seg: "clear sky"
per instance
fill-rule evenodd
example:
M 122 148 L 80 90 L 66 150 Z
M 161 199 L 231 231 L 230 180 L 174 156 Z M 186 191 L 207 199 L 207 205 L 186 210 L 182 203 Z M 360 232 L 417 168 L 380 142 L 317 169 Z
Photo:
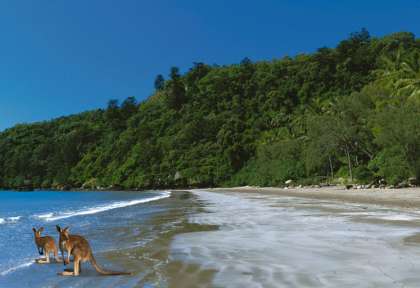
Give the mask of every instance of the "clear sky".
M 205 62 L 209 64 L 223 64 L 236 63 L 246 56 L 254 60 L 270 59 L 305 52 L 312 52 L 321 46 L 334 46 L 351 33 L 365 26 L 374 37 L 398 31 L 408 31 L 420 35 L 420 1 L 321 0 L 289 0 L 216 0 L 206 1 L 194 0 L 152 1 L 130 0 L 82 0 L 29 1 L 1 0 L 0 8 L 0 131 L 17 123 L 45 120 L 86 110 L 104 107 L 109 99 L 123 99 L 132 95 L 144 100 L 152 93 L 154 77 L 160 73 L 167 75 L 171 66 L 179 66 L 183 72 L 194 62 Z

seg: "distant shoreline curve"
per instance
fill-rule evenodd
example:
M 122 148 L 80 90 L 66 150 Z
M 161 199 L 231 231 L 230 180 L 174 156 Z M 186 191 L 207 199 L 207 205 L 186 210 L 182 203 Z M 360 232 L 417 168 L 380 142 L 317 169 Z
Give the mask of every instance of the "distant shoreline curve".
M 216 192 L 238 192 L 255 193 L 279 195 L 291 197 L 300 197 L 324 200 L 336 200 L 346 202 L 372 204 L 387 206 L 394 206 L 402 208 L 416 209 L 420 209 L 420 187 L 393 189 L 382 189 L 378 188 L 366 189 L 354 189 L 348 190 L 342 186 L 335 186 L 316 188 L 288 188 L 266 187 L 259 187 L 246 186 L 242 187 L 197 189 Z

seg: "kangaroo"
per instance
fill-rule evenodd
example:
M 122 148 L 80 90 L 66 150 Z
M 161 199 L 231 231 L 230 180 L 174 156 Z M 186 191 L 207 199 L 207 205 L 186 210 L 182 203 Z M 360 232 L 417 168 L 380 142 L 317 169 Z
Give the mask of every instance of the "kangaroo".
M 42 264 L 50 263 L 50 253 L 53 253 L 55 258 L 58 263 L 60 260 L 58 256 L 58 251 L 53 238 L 50 236 L 43 236 L 42 238 L 41 234 L 44 230 L 43 226 L 37 230 L 36 228 L 32 228 L 35 238 L 35 243 L 37 247 L 39 254 L 41 255 L 45 254 L 45 259 L 41 258 L 35 260 L 37 263 Z
M 67 261 L 69 261 L 70 255 L 73 255 L 74 260 L 74 267 L 73 271 L 66 270 L 57 274 L 63 276 L 79 276 L 80 272 L 81 272 L 80 267 L 81 263 L 84 262 L 89 261 L 96 271 L 102 275 L 131 275 L 131 272 L 123 272 L 109 271 L 104 269 L 98 265 L 95 259 L 91 248 L 88 242 L 84 237 L 76 235 L 69 235 L 69 226 L 62 230 L 57 224 L 57 229 L 60 234 L 60 247 L 67 251 Z
M 69 227 L 67 227 L 63 229 L 58 225 L 56 225 L 56 228 L 59 233 L 59 246 L 60 250 L 63 260 L 63 264 L 66 265 L 70 263 L 70 258 L 72 246 L 76 245 L 78 243 L 83 241 L 85 239 L 81 236 L 77 235 L 70 235 L 68 232 Z M 65 239 L 69 239 L 71 241 L 72 245 L 68 245 Z M 68 238 L 63 238 L 63 236 L 66 231 L 67 233 L 67 237 Z M 67 257 L 63 256 L 65 251 L 67 253 Z

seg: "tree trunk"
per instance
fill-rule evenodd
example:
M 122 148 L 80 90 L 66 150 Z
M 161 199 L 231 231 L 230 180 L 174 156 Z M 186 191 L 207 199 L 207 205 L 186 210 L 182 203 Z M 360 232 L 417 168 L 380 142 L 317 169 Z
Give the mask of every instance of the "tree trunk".
M 332 162 L 330 154 L 329 156 L 328 159 L 329 157 L 329 161 L 331 176 L 331 180 L 335 179 L 334 178 L 334 176 L 333 167 Z
M 353 183 L 352 167 L 352 165 L 349 152 L 348 146 L 346 145 L 345 149 L 347 157 L 348 162 L 349 174 L 351 180 Z

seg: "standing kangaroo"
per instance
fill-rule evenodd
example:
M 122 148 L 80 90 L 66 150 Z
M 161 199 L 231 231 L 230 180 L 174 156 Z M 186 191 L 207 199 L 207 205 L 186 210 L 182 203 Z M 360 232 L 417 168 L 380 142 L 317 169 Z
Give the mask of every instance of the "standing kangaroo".
M 70 255 L 73 255 L 74 259 L 74 267 L 73 272 L 66 270 L 58 274 L 64 276 L 78 276 L 81 270 L 80 267 L 81 263 L 84 262 L 89 261 L 94 268 L 99 273 L 103 275 L 132 275 L 128 272 L 118 272 L 105 270 L 98 265 L 93 255 L 92 250 L 88 242 L 84 237 L 77 235 L 69 235 L 69 227 L 62 229 L 58 225 L 56 226 L 60 236 L 60 248 L 63 254 L 63 250 L 67 251 L 67 260 L 64 260 L 64 264 L 69 263 Z
M 69 227 L 67 227 L 63 229 L 58 225 L 56 225 L 57 230 L 59 233 L 59 246 L 60 250 L 63 260 L 63 264 L 65 265 L 70 263 L 70 258 L 72 247 L 73 246 L 74 246 L 78 243 L 83 241 L 85 239 L 81 236 L 77 235 L 70 235 L 68 232 Z M 66 240 L 67 240 L 71 241 L 72 245 L 69 245 Z M 63 256 L 65 251 L 67 253 L 67 257 Z M 64 238 L 64 233 L 66 233 L 66 238 Z
M 43 226 L 37 230 L 36 228 L 32 228 L 35 238 L 35 243 L 37 247 L 39 254 L 41 255 L 45 254 L 45 259 L 40 258 L 35 260 L 37 263 L 42 264 L 50 263 L 50 253 L 53 253 L 55 258 L 58 263 L 60 260 L 58 257 L 58 251 L 53 238 L 50 236 L 43 236 L 42 238 L 41 234 L 44 230 Z

